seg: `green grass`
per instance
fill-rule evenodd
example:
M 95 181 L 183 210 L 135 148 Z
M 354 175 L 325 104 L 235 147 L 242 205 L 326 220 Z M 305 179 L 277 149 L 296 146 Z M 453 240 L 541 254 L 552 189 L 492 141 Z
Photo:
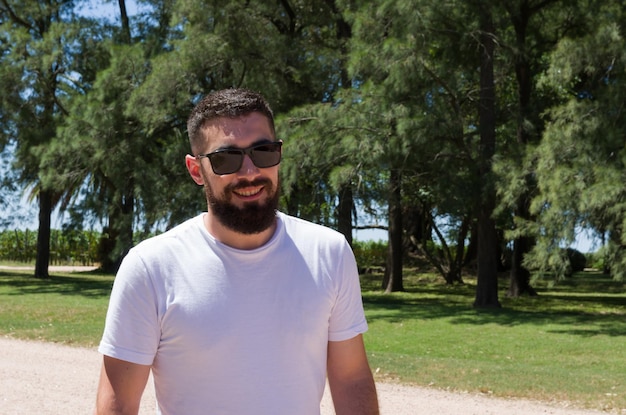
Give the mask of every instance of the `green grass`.
M 0 271 L 0 334 L 7 335 L 18 338 L 48 341 L 83 346 L 93 346 L 97 344 L 101 335 L 113 277 L 87 273 L 53 274 L 50 279 L 44 280 L 31 278 L 32 271 Z
M 535 282 L 540 296 L 515 299 L 507 298 L 503 291 L 500 297 L 503 307 L 499 310 L 478 310 L 471 307 L 475 292 L 475 281 L 467 278 L 464 286 L 446 286 L 435 276 L 409 275 L 405 280 L 407 292 L 386 295 L 366 289 L 379 286 L 380 276 L 363 276 L 364 297 L 370 329 L 365 338 L 371 364 L 379 378 L 460 391 L 480 392 L 497 396 L 526 398 L 552 402 L 566 401 L 581 407 L 626 413 L 626 290 L 624 285 L 596 273 L 584 273 L 553 287 L 541 281 Z M 502 279 L 501 286 L 506 290 L 506 280 Z
M 500 310 L 477 310 L 472 308 L 476 281 L 466 277 L 466 285 L 448 287 L 435 276 L 407 271 L 405 286 L 407 292 L 385 295 L 378 290 L 382 276 L 369 274 L 362 277 L 363 294 L 370 330 L 364 335 L 370 362 L 378 380 L 393 381 L 460 391 L 476 392 L 505 397 L 527 398 L 551 402 L 567 402 L 576 406 L 620 413 L 626 413 L 626 287 L 598 273 L 582 273 L 554 286 L 542 281 L 534 282 L 540 296 L 512 299 L 505 297 L 506 279 L 501 281 Z M 54 274 L 50 280 L 35 280 L 27 272 L 0 271 L 0 335 L 85 346 L 95 346 L 100 338 L 113 277 L 96 273 Z

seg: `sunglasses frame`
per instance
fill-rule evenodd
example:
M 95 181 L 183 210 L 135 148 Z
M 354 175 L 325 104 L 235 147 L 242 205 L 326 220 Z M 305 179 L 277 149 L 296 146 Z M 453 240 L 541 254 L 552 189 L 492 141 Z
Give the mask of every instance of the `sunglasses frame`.
M 253 163 L 258 168 L 268 168 L 276 166 L 281 162 L 282 156 L 281 147 L 282 149 L 282 141 L 271 141 L 269 142 L 263 142 L 254 144 L 246 148 L 222 148 L 209 153 L 196 155 L 196 159 L 204 158 L 205 157 L 209 159 L 213 172 L 217 175 L 226 175 L 235 173 L 241 169 L 245 155 L 249 157 Z M 221 154 L 221 153 L 238 154 L 239 158 L 237 168 L 231 171 L 230 169 L 225 172 L 220 172 L 216 171 L 212 160 L 214 156 Z M 279 154 L 277 162 L 270 165 L 266 165 L 258 166 L 254 150 L 260 147 L 265 147 L 267 146 L 273 147 L 275 150 L 271 151 L 271 153 L 278 152 Z

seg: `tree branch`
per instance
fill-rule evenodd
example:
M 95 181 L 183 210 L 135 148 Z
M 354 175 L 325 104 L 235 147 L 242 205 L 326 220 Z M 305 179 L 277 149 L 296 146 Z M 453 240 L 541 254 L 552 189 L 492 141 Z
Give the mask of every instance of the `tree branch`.
M 27 21 L 22 19 L 18 16 L 16 14 L 8 3 L 7 0 L 1 0 L 1 4 L 3 5 L 5 9 L 8 13 L 12 21 L 31 30 L 34 30 L 34 27 Z

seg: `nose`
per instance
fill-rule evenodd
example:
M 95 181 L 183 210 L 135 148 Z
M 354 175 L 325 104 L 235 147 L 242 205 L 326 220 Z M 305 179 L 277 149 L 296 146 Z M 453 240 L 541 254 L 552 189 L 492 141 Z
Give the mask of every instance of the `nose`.
M 249 155 L 245 154 L 242 163 L 242 165 L 238 173 L 238 174 L 246 176 L 257 175 L 260 171 L 258 167 L 253 163 Z

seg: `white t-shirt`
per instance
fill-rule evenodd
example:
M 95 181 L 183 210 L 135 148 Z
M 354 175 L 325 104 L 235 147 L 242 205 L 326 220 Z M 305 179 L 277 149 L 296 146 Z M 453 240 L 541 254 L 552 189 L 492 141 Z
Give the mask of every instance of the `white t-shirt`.
M 98 350 L 103 354 L 134 363 L 152 366 L 159 412 L 163 415 L 225 414 L 240 415 L 319 415 L 326 374 L 327 342 L 349 339 L 367 330 L 362 303 L 357 269 L 353 254 L 343 235 L 330 229 L 279 213 L 276 233 L 266 245 L 254 250 L 237 250 L 216 241 L 204 227 L 202 214 L 163 234 L 140 243 L 126 256 L 115 279 L 103 337 Z

